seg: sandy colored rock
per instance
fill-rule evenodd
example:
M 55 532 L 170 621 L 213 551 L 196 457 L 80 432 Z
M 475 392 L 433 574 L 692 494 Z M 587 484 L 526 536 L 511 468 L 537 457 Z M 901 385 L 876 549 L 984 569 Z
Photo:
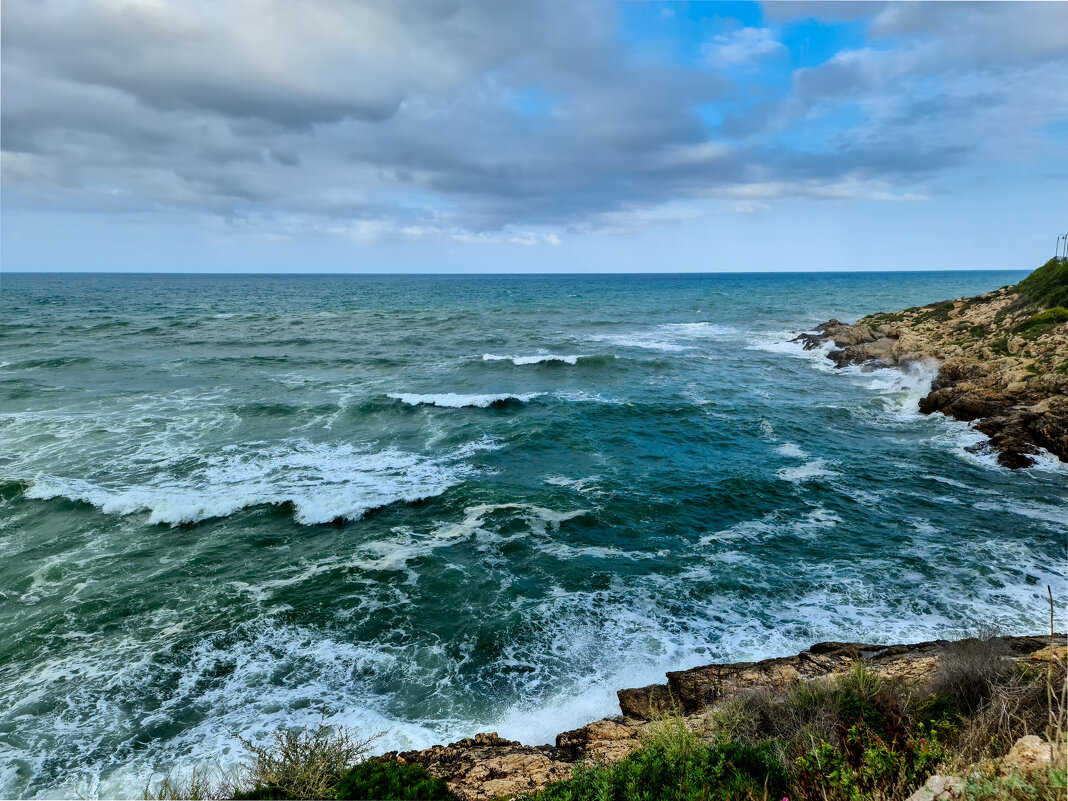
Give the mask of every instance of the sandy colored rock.
M 959 798 L 964 794 L 964 783 L 962 779 L 952 776 L 944 776 L 936 774 L 928 778 L 924 786 L 920 788 L 910 795 L 907 801 L 941 801 Z
M 678 702 L 671 695 L 666 685 L 660 684 L 655 684 L 644 687 L 627 689 L 617 691 L 617 696 L 622 713 L 624 717 L 638 719 L 650 719 L 666 714 L 678 707 Z
M 590 759 L 612 763 L 622 760 L 640 745 L 638 727 L 609 719 L 603 719 L 592 723 L 579 729 L 557 735 L 556 742 L 557 749 L 569 749 L 573 751 L 575 759 Z
M 1029 655 L 1032 660 L 1038 660 L 1049 663 L 1051 654 L 1051 646 L 1047 646 Z M 1052 646 L 1052 656 L 1054 661 L 1063 661 L 1068 660 L 1068 646 Z
M 1000 770 L 1005 773 L 1026 773 L 1047 767 L 1053 764 L 1063 766 L 1065 759 L 1065 750 L 1063 741 L 1058 747 L 1035 735 L 1028 735 L 1019 739 L 1010 750 L 1000 761 Z
M 376 759 L 387 761 L 394 759 L 424 766 L 431 774 L 443 779 L 459 797 L 473 801 L 481 801 L 528 792 L 542 788 L 550 782 L 570 778 L 574 760 L 571 754 L 560 754 L 549 746 L 533 747 L 499 737 L 496 733 L 482 733 L 448 745 L 401 753 L 392 752 Z
M 1068 324 L 1055 324 L 1018 333 L 1017 328 L 1039 310 L 1011 286 L 978 297 L 941 302 L 893 313 L 874 314 L 851 325 L 833 319 L 796 338 L 807 350 L 833 345 L 827 355 L 838 367 L 867 364 L 907 368 L 926 361 L 938 372 L 928 394 L 918 403 L 921 413 L 939 412 L 956 419 L 976 423 L 976 428 L 990 438 L 990 445 L 1003 465 L 1013 468 L 1031 466 L 1040 447 L 1068 462 Z

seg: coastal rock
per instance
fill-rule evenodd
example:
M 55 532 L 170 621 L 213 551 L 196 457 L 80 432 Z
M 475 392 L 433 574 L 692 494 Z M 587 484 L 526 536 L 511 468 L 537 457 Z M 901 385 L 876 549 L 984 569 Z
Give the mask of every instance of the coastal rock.
M 1068 660 L 1068 646 L 1047 646 L 1029 655 L 1030 659 L 1048 662 L 1051 658 L 1055 661 L 1063 661 Z
M 938 412 L 959 420 L 975 423 L 976 429 L 987 435 L 1001 465 L 1012 468 L 1031 466 L 1041 448 L 1068 462 L 1068 323 L 1033 324 L 1038 307 L 1019 287 L 1007 287 L 985 295 L 937 303 L 900 312 L 871 315 L 852 325 L 833 319 L 795 337 L 807 351 L 831 345 L 826 355 L 838 367 L 870 364 L 904 368 L 914 361 L 934 361 L 938 373 L 927 395 L 919 403 L 919 410 L 926 414 Z
M 496 733 L 481 733 L 472 738 L 466 738 L 446 746 L 435 746 L 421 751 L 393 752 L 377 758 L 381 761 L 395 760 L 422 765 L 431 774 L 445 780 L 456 795 L 469 801 L 482 801 L 534 791 L 542 788 L 550 782 L 569 778 L 573 767 L 573 761 L 549 746 L 531 747 L 499 737 Z
M 466 801 L 484 801 L 542 790 L 551 782 L 569 779 L 576 764 L 586 760 L 617 762 L 639 747 L 649 723 L 670 710 L 683 713 L 686 725 L 696 731 L 707 731 L 706 711 L 743 693 L 785 688 L 797 681 L 833 676 L 850 669 L 858 658 L 887 679 L 926 684 L 935 675 L 940 657 L 950 643 L 942 640 L 906 645 L 878 645 L 842 642 L 820 642 L 794 656 L 731 664 L 712 664 L 667 674 L 668 683 L 619 691 L 622 717 L 602 719 L 556 736 L 554 745 L 531 746 L 499 737 L 496 733 L 483 733 L 447 745 L 374 757 L 378 761 L 399 761 L 423 765 L 431 774 L 445 780 L 455 794 Z M 1051 637 L 998 637 L 1005 659 L 1048 660 Z M 940 777 L 940 782 L 929 783 L 912 797 L 918 799 L 954 798 L 953 777 Z M 1008 765 L 1029 765 L 1042 758 L 1039 747 L 1030 739 L 1005 757 Z M 1068 653 L 1068 637 L 1058 633 L 1053 640 L 1054 655 Z
M 678 707 L 678 702 L 673 697 L 667 686 L 662 684 L 655 684 L 640 688 L 625 689 L 617 692 L 617 696 L 622 713 L 624 717 L 642 720 L 647 720 L 670 712 Z
M 620 721 L 605 719 L 586 725 L 582 728 L 559 734 L 556 739 L 556 747 L 561 750 L 569 750 L 574 761 L 590 759 L 612 763 L 623 759 L 639 746 L 640 742 L 638 738 L 639 729 L 632 725 L 626 725 Z
M 761 690 L 780 690 L 797 681 L 835 675 L 848 671 L 859 658 L 886 679 L 918 684 L 927 684 L 936 673 L 939 658 L 948 645 L 947 641 L 939 640 L 908 645 L 881 645 L 835 642 L 818 643 L 794 656 L 751 662 L 713 664 L 667 673 L 667 684 L 660 686 L 658 697 L 668 697 L 675 700 L 683 715 L 693 715 L 745 693 Z M 1049 637 L 1000 637 L 1006 659 L 1026 658 L 1049 642 Z M 646 721 L 656 718 L 647 705 L 629 705 L 625 708 L 621 705 L 625 720 Z M 649 697 L 652 688 L 644 687 L 636 691 L 625 690 L 619 693 L 621 699 L 635 691 Z M 1064 647 L 1064 635 L 1057 635 L 1056 645 Z

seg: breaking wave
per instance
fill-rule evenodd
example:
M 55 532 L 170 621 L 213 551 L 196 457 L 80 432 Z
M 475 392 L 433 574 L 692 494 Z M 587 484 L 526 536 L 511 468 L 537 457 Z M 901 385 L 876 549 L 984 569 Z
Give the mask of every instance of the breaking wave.
M 318 444 L 302 441 L 271 446 L 254 443 L 224 447 L 218 455 L 204 458 L 185 478 L 165 473 L 150 477 L 138 485 L 45 475 L 38 476 L 24 493 L 27 498 L 46 500 L 59 497 L 90 504 L 109 514 L 128 515 L 148 511 L 148 523 L 176 526 L 230 515 L 242 509 L 262 505 L 292 505 L 294 520 L 305 525 L 325 524 L 339 519 L 357 520 L 369 511 L 398 502 L 410 503 L 439 495 L 471 474 L 474 469 L 462 460 L 479 447 L 493 447 L 485 443 L 433 458 L 392 448 L 377 452 L 363 452 L 350 445 Z

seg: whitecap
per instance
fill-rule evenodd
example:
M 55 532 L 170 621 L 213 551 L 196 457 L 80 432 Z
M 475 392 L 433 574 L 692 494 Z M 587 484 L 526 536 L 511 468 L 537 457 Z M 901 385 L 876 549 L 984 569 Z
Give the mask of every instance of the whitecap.
M 519 366 L 553 362 L 558 362 L 570 365 L 576 365 L 579 359 L 584 357 L 579 354 L 564 355 L 554 354 L 544 354 L 524 356 L 516 355 L 499 355 L 486 353 L 482 357 L 483 361 L 511 361 L 514 365 Z
M 784 467 L 777 471 L 777 476 L 781 479 L 795 483 L 799 483 L 817 478 L 825 478 L 837 476 L 839 473 L 829 468 L 826 461 L 820 457 L 806 462 L 796 467 Z
M 160 473 L 139 484 L 122 484 L 46 475 L 37 475 L 24 496 L 36 499 L 65 498 L 92 504 L 105 513 L 123 515 L 149 511 L 148 523 L 177 525 L 230 515 L 245 507 L 266 504 L 292 503 L 295 521 L 309 526 L 339 519 L 359 520 L 367 511 L 397 502 L 414 502 L 439 495 L 474 472 L 463 460 L 474 450 L 495 446 L 480 441 L 436 459 L 392 448 L 375 452 L 361 451 L 350 445 L 313 444 L 303 440 L 271 446 L 256 442 L 224 448 L 216 455 L 204 457 L 186 478 Z

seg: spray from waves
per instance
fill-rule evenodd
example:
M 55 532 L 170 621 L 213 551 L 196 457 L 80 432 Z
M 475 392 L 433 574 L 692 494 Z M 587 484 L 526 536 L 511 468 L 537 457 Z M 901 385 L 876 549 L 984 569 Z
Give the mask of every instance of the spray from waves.
M 617 334 L 592 335 L 588 338 L 593 341 L 603 342 L 621 347 L 654 350 L 670 353 L 680 353 L 697 349 L 703 346 L 701 340 L 729 340 L 738 336 L 738 330 L 731 327 L 706 322 L 663 324 L 649 330 Z
M 449 408 L 462 408 L 466 407 L 485 408 L 498 404 L 513 402 L 525 403 L 534 398 L 542 396 L 547 393 L 535 392 L 536 393 L 516 394 L 507 393 L 495 394 L 463 394 L 451 393 L 429 394 L 401 393 L 390 393 L 388 397 L 412 406 L 427 405 Z
M 668 332 L 678 337 L 724 339 L 736 337 L 739 332 L 735 328 L 708 322 L 693 322 L 691 323 L 673 323 L 660 325 L 657 330 Z
M 126 515 L 148 511 L 148 523 L 176 526 L 230 515 L 241 509 L 259 505 L 292 504 L 295 521 L 305 525 L 323 524 L 339 519 L 357 520 L 370 510 L 398 502 L 409 503 L 440 495 L 475 471 L 463 460 L 478 450 L 496 447 L 488 442 L 475 443 L 434 459 L 392 448 L 377 452 L 364 452 L 345 444 L 316 444 L 301 440 L 272 446 L 256 442 L 227 446 L 217 455 L 203 457 L 186 477 L 166 473 L 149 476 L 137 484 L 39 475 L 25 492 L 26 498 L 45 499 L 60 497 L 88 503 L 109 514 Z
M 751 335 L 747 339 L 746 350 L 759 351 L 790 356 L 808 361 L 818 368 L 828 372 L 834 371 L 834 364 L 827 359 L 829 352 L 835 348 L 834 343 L 830 341 L 824 343 L 818 348 L 806 350 L 802 343 L 795 341 L 795 337 L 801 332 L 794 330 L 780 331 L 763 332 Z

